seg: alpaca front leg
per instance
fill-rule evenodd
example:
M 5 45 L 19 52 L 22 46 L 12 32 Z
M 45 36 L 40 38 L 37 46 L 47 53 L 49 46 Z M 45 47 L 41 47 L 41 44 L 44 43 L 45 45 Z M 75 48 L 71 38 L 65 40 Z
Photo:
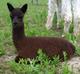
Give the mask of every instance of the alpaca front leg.
M 80 18 L 78 19 L 74 19 L 74 35 L 76 36 L 80 34 Z
M 20 56 L 16 56 L 15 61 L 16 63 L 20 63 L 19 62 L 21 58 Z
M 57 0 L 57 28 L 59 28 L 59 26 L 61 19 L 61 10 L 62 4 L 62 0 Z
M 70 26 L 72 21 L 72 15 L 70 14 L 67 15 L 67 13 L 64 18 L 64 33 L 69 33 Z M 69 15 L 70 15 L 70 16 L 69 17 Z
M 45 25 L 48 30 L 52 27 L 52 23 L 55 12 L 56 4 L 55 0 L 48 0 L 48 13 L 46 25 Z
M 25 58 L 18 56 L 16 56 L 15 61 L 17 63 L 19 63 L 21 59 L 25 60 Z M 27 60 L 27 64 L 30 64 L 30 62 L 31 61 Z M 23 63 L 23 62 L 22 61 L 22 63 Z M 25 62 L 24 61 L 24 63 L 25 63 Z
M 60 14 L 57 8 L 57 28 L 59 28 L 60 18 L 61 20 L 60 16 Z
M 62 14 L 64 21 L 64 33 L 70 32 L 69 31 L 70 25 L 72 21 L 72 17 L 71 6 L 71 1 L 69 0 L 62 0 Z
M 70 26 L 71 22 L 70 20 L 67 21 L 66 19 L 64 22 L 64 33 L 69 33 Z
M 73 5 L 74 17 L 74 34 L 75 36 L 80 35 L 80 0 L 75 0 L 77 1 L 73 0 Z
M 53 16 L 48 15 L 47 18 L 46 28 L 49 30 L 52 26 Z

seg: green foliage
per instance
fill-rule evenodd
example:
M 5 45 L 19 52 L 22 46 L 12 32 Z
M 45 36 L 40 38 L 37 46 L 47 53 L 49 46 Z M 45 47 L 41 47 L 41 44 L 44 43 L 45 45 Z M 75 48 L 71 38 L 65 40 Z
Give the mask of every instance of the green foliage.
M 80 46 L 77 46 L 76 49 L 76 54 L 80 55 Z
M 71 71 L 69 69 L 67 64 L 66 63 L 65 61 L 64 65 L 60 66 L 59 56 L 57 56 L 53 57 L 53 60 L 51 60 L 43 53 L 41 49 L 39 49 L 38 53 L 38 57 L 37 55 L 36 59 L 22 59 L 18 62 L 20 63 L 16 63 L 15 61 L 11 61 L 7 63 L 10 65 L 11 70 L 16 72 L 17 74 L 21 74 L 19 73 L 24 74 L 54 74 L 58 72 L 57 69 L 58 71 L 58 67 L 61 67 L 61 74 L 71 74 Z M 64 51 L 64 56 L 66 60 L 66 54 Z M 40 61 L 40 63 L 35 63 L 39 61 Z M 28 64 L 29 61 L 30 64 Z
M 4 55 L 5 54 L 5 50 L 3 49 L 1 48 L 3 48 L 1 44 L 0 45 L 0 56 Z
M 65 64 L 62 66 L 62 73 L 60 74 L 72 74 L 69 68 L 67 63 L 63 63 Z
M 4 36 L 3 31 L 0 31 L 0 56 L 4 55 L 5 53 L 5 51 L 3 47 L 3 41 L 5 37 Z
M 74 26 L 73 25 L 75 24 L 71 23 L 70 26 L 69 32 L 72 33 L 73 33 Z
M 63 52 L 65 62 L 67 59 L 67 53 L 65 52 Z
M 75 44 L 76 42 L 76 38 L 73 34 L 69 33 L 66 33 L 65 36 L 69 41 Z
M 69 33 L 66 33 L 68 34 L 65 34 L 65 38 L 68 39 L 72 44 L 73 42 L 74 47 L 75 46 L 77 56 L 78 55 L 80 55 L 80 47 L 78 43 L 76 42 L 79 40 L 77 36 L 76 38 L 73 34 Z
M 33 58 L 32 60 L 30 59 L 25 60 L 24 58 L 24 60 L 22 59 L 18 62 L 20 63 L 15 63 L 14 61 L 10 61 L 9 64 L 10 65 L 12 70 L 15 71 L 16 71 L 17 74 L 21 74 L 19 73 L 24 74 L 55 74 L 56 72 L 56 68 L 57 68 L 55 64 L 51 63 L 51 59 L 50 61 L 45 54 L 43 54 L 41 50 L 39 50 L 37 58 L 34 60 Z M 36 64 L 37 61 L 40 61 L 40 64 Z M 26 64 L 29 62 L 30 62 L 30 64 Z M 54 61 L 55 61 L 55 60 L 54 59 Z M 59 62 L 58 61 L 58 63 L 59 63 Z

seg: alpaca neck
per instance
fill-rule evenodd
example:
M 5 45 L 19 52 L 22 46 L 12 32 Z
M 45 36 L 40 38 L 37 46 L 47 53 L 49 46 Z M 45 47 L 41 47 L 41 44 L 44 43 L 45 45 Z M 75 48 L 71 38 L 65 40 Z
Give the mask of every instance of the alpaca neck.
M 13 40 L 17 40 L 21 39 L 25 36 L 24 31 L 24 24 L 20 24 L 23 26 L 18 26 L 14 28 L 13 29 Z

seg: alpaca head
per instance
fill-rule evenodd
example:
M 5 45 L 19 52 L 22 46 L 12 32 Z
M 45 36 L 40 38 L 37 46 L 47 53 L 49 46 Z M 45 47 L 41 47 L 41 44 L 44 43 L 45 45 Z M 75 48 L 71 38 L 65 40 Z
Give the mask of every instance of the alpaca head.
M 20 8 L 15 8 L 9 3 L 7 3 L 8 8 L 10 13 L 11 21 L 12 19 L 13 28 L 17 27 L 22 26 L 23 22 L 23 18 L 25 13 L 27 9 L 27 4 L 24 5 Z

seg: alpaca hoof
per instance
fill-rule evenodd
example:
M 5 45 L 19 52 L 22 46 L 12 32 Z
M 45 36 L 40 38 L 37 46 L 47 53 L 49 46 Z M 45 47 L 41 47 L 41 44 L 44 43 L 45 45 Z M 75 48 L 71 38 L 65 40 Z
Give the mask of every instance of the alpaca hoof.
M 46 24 L 46 29 L 49 30 L 50 30 L 52 26 L 48 24 Z

